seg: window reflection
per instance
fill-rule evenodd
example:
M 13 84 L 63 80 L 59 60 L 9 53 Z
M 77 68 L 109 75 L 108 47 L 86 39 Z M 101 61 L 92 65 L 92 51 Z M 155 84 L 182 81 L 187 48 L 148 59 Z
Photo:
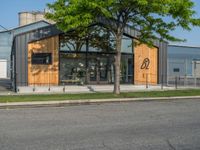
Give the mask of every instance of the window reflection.
M 64 35 L 60 36 L 60 80 L 67 84 L 104 84 L 114 83 L 114 74 L 115 70 L 114 64 L 114 60 L 116 45 L 116 41 L 114 35 L 107 29 L 101 26 L 95 26 L 88 28 L 88 34 L 84 37 L 79 37 L 78 34 L 72 32 Z M 133 83 L 133 40 L 130 38 L 124 35 L 122 41 L 122 46 L 121 53 L 122 51 L 121 64 L 121 83 Z
M 76 33 L 72 33 L 74 32 L 70 33 L 60 36 L 60 51 L 78 52 L 85 51 L 86 51 L 86 42 L 85 38 L 78 36 L 78 34 Z

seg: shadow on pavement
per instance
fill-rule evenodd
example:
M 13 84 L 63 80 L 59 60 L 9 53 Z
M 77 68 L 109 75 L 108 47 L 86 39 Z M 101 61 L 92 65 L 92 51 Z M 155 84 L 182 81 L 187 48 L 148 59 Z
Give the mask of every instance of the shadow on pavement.
M 11 83 L 10 79 L 0 79 L 0 92 L 12 91 L 11 90 Z

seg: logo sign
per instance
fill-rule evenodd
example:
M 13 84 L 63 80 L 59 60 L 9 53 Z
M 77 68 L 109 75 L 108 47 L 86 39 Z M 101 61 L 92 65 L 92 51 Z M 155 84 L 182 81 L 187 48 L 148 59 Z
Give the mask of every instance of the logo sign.
M 143 62 L 140 68 L 143 69 L 149 69 L 150 61 L 150 59 L 149 58 L 145 58 L 143 61 Z

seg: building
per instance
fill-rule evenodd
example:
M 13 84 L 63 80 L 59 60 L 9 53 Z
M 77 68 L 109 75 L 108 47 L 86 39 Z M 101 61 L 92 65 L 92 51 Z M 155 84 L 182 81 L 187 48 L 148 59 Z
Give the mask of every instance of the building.
M 43 27 L 48 25 L 50 24 L 44 21 L 40 21 L 38 22 L 33 23 L 23 26 L 19 27 L 9 30 L 0 31 L 0 68 L 1 72 L 0 74 L 0 78 L 10 78 L 10 60 L 11 50 L 13 42 L 13 37 L 17 35 L 31 30 L 35 30 L 41 27 Z
M 182 46 L 173 45 L 169 45 L 168 48 L 168 76 L 170 77 L 177 76 L 200 77 L 200 47 Z
M 67 34 L 57 29 L 55 25 L 52 25 L 23 33 L 15 36 L 13 43 L 11 57 L 12 55 L 12 81 L 16 91 L 18 91 L 22 87 L 33 86 L 31 87 L 40 86 L 46 86 L 50 85 L 53 86 L 79 84 L 112 84 L 114 81 L 114 72 L 115 41 L 112 34 L 106 29 L 105 24 L 101 22 L 101 23 L 94 24 L 89 27 L 90 33 L 86 38 L 80 37 L 73 31 L 69 31 Z M 156 40 L 154 42 L 154 47 L 149 47 L 143 44 L 136 47 L 134 45 L 136 38 L 140 31 L 134 30 L 127 26 L 125 30 L 122 44 L 121 71 L 121 83 L 124 84 L 147 84 L 146 83 L 155 85 L 167 80 L 166 76 L 162 76 L 167 74 L 167 43 Z
M 200 85 L 200 47 L 182 46 L 173 45 L 169 45 L 168 48 L 168 85 L 173 84 L 177 84 L 181 86 L 189 86 L 196 87 Z

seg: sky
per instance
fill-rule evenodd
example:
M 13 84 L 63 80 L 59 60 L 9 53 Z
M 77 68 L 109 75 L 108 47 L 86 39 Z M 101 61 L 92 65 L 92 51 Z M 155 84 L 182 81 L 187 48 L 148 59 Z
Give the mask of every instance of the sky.
M 43 11 L 45 8 L 47 3 L 51 3 L 55 1 L 56 0 L 0 0 L 1 3 L 0 8 L 0 25 L 1 25 L 8 29 L 14 28 L 18 26 L 18 14 L 19 12 L 28 11 Z M 184 31 L 180 28 L 175 31 L 174 30 L 171 34 L 179 38 L 186 39 L 187 41 L 183 43 L 169 43 L 172 44 L 180 45 L 195 46 L 199 46 L 200 48 L 200 28 L 193 28 L 192 31 L 188 32 L 189 31 Z M 193 8 L 197 11 L 197 15 L 196 16 L 200 18 L 200 0 L 193 0 L 195 3 L 195 8 Z

